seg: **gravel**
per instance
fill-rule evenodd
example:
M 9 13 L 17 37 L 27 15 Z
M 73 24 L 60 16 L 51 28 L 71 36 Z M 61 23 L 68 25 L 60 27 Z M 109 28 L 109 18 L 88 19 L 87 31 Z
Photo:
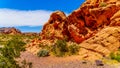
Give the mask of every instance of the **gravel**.
M 88 61 L 81 61 L 78 56 L 63 57 L 51 57 L 53 56 L 45 57 L 38 57 L 34 55 L 33 54 L 26 51 L 26 52 L 21 53 L 21 57 L 20 60 L 24 60 L 24 59 L 28 62 L 32 62 L 33 67 L 31 68 L 116 68 L 113 66 L 108 65 L 104 64 L 103 66 L 98 66 L 94 63 L 92 63 Z

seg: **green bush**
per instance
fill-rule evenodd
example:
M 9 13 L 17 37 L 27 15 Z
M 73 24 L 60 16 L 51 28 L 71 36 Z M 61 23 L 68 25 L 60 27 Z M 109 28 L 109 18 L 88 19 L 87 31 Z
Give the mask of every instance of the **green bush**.
M 37 54 L 38 57 L 45 57 L 49 55 L 49 51 L 45 49 L 41 49 Z
M 108 5 L 104 2 L 102 2 L 98 5 L 101 7 L 104 7 Z
M 111 59 L 116 60 L 119 62 L 120 62 L 120 54 L 118 53 L 114 54 L 116 53 L 111 53 L 110 55 Z
M 18 64 L 16 64 L 16 60 L 15 62 L 14 58 L 9 59 L 9 58 L 2 56 L 0 56 L 0 68 L 20 68 Z
M 51 51 L 53 55 L 60 57 L 71 55 L 75 55 L 78 54 L 79 50 L 80 47 L 76 44 L 72 44 L 69 46 L 67 46 L 67 44 L 65 40 L 57 40 L 55 44 L 52 46 L 51 46 L 50 50 L 51 48 L 50 52 Z
M 12 39 L 8 41 L 6 45 L 3 45 L 5 46 L 1 49 L 0 54 L 0 68 L 20 68 L 18 64 L 16 63 L 15 58 L 19 57 L 20 56 L 20 52 L 25 50 L 24 45 L 26 44 L 17 38 L 15 37 L 12 38 Z
M 78 45 L 74 44 L 73 44 L 68 47 L 68 51 L 69 55 L 74 55 L 78 54 L 79 50 L 80 47 Z
M 67 46 L 66 41 L 62 40 L 57 40 L 57 43 L 56 41 L 55 45 L 52 46 L 51 51 L 53 54 L 53 55 L 58 56 L 64 56 L 65 54 L 68 50 Z
M 14 38 L 10 40 L 7 42 L 7 46 L 6 44 L 2 50 L 2 52 L 3 56 L 8 57 L 8 54 L 10 58 L 10 56 L 15 57 L 19 57 L 20 56 L 20 52 L 25 50 L 25 46 L 24 48 L 25 43 L 20 40 L 16 38 Z

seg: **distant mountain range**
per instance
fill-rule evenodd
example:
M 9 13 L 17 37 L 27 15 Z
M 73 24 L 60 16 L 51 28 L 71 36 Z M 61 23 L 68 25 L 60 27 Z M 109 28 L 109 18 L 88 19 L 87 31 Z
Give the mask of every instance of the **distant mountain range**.
M 19 30 L 13 27 L 7 27 L 9 28 L 4 27 L 2 28 L 0 28 L 0 33 L 7 34 L 21 34 L 23 33 Z
M 2 27 L 2 28 L 0 28 L 0 33 L 2 33 L 2 34 L 12 34 L 13 35 L 19 34 L 19 35 L 27 35 L 27 36 L 39 36 L 39 32 L 34 32 L 34 31 L 31 31 L 29 30 L 27 31 L 27 29 L 26 29 L 26 32 L 22 32 L 18 29 L 14 27 Z M 33 30 L 35 30 L 34 28 Z M 20 27 L 19 27 L 20 28 Z M 24 28 L 25 28 L 25 27 Z M 35 27 L 34 27 L 35 28 Z M 29 29 L 30 29 L 30 28 Z M 32 29 L 32 28 L 31 28 Z M 30 32 L 29 31 L 30 31 Z
M 14 28 L 21 30 L 19 31 L 23 32 L 34 32 L 38 33 L 41 32 L 42 28 L 42 26 L 19 26 L 17 27 Z M 1 28 L 6 28 L 6 27 L 0 27 Z M 8 27 L 7 28 L 11 28 L 12 27 Z

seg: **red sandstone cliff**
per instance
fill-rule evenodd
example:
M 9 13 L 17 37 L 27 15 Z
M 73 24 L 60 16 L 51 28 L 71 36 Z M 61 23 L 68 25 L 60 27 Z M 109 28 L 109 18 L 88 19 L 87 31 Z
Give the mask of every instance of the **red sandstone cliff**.
M 62 39 L 67 38 L 69 40 L 76 41 L 74 42 L 80 43 L 89 38 L 93 36 L 100 30 L 106 26 L 113 25 L 120 25 L 119 23 L 115 23 L 116 19 L 117 21 L 119 20 L 114 18 L 114 17 L 120 14 L 116 14 L 120 9 L 120 2 L 116 0 L 87 0 L 81 7 L 74 11 L 68 16 L 66 16 L 63 12 L 59 11 L 57 11 L 51 14 L 50 18 L 46 24 L 44 26 L 42 31 L 40 35 L 41 35 L 42 39 L 53 39 L 57 38 L 58 39 Z

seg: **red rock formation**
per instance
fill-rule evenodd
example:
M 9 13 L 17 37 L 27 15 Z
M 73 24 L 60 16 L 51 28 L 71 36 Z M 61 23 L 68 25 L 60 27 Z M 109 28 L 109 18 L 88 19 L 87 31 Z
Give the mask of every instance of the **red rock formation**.
M 42 30 L 41 34 L 40 34 L 43 39 L 53 39 L 57 38 L 62 39 L 64 38 L 64 32 L 66 35 L 65 29 L 66 31 L 65 23 L 66 19 L 65 21 L 66 17 L 64 13 L 60 11 L 55 11 L 57 12 L 52 13 L 48 22 L 43 26 L 43 30 Z
M 36 39 L 32 41 L 32 44 L 28 45 L 28 49 L 32 52 L 36 52 L 35 54 L 37 53 L 40 48 L 39 48 L 38 44 L 51 45 L 52 45 L 55 43 L 56 39 L 64 39 L 68 41 L 67 44 L 68 46 L 75 42 L 81 47 L 79 51 L 79 56 L 80 54 L 81 58 L 92 60 L 96 60 L 104 57 L 108 57 L 111 53 L 117 51 L 120 47 L 120 1 L 116 0 L 86 0 L 86 1 L 81 7 L 74 11 L 69 15 L 66 17 L 64 13 L 60 11 L 57 11 L 51 14 L 50 18 L 47 23 L 43 26 L 43 29 L 41 33 L 40 32 L 41 40 L 36 40 Z M 32 46 L 33 44 L 33 48 Z
M 114 19 L 115 15 L 114 14 L 120 10 L 120 4 L 118 0 L 87 0 L 80 8 L 74 11 L 73 11 L 67 18 L 63 12 L 59 11 L 52 13 L 49 20 L 44 26 L 42 32 L 40 34 L 43 40 L 44 39 L 56 39 L 54 38 L 61 39 L 65 39 L 66 36 L 69 39 L 67 40 L 72 40 L 78 43 L 80 43 L 85 40 L 91 37 L 98 32 L 98 30 L 102 29 L 105 26 L 109 26 L 109 24 L 114 25 L 116 24 L 119 25 L 118 21 L 117 24 L 115 21 L 120 19 Z

